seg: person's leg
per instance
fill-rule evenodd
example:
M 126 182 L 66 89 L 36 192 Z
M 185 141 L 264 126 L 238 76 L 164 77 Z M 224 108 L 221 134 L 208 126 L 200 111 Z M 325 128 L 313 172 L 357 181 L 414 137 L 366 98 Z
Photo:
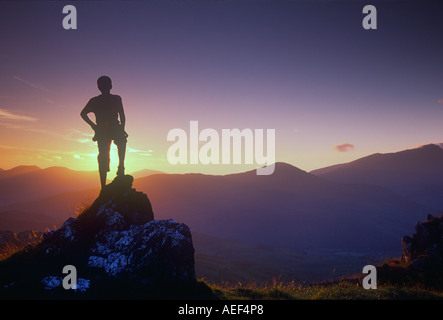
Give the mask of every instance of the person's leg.
M 101 186 L 101 190 L 103 190 L 106 185 L 107 175 L 107 171 L 99 171 L 100 181 Z
M 120 175 L 124 175 L 124 171 L 125 169 L 124 164 L 125 160 L 126 148 L 126 141 L 119 141 L 118 144 L 116 143 L 118 150 L 119 164 L 117 173 L 118 177 Z
M 126 149 L 127 139 L 127 135 L 120 125 L 114 132 L 114 142 L 118 149 L 119 164 L 117 173 L 117 177 L 125 174 L 125 159 Z
M 111 171 L 110 170 L 109 166 L 110 160 L 110 152 L 111 140 L 109 139 L 98 140 L 98 147 L 99 153 L 97 158 L 98 160 L 99 173 L 100 177 L 101 188 L 103 189 L 103 188 L 106 184 L 107 172 Z

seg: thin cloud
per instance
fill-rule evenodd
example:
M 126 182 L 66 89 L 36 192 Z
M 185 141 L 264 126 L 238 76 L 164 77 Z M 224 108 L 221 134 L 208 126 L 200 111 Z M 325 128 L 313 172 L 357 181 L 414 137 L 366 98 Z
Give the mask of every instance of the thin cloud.
M 147 150 L 139 150 L 127 147 L 127 152 L 136 153 L 141 156 L 152 156 L 152 152 L 154 152 L 150 149 L 146 151 Z
M 56 160 L 62 159 L 62 156 L 72 156 L 75 158 L 96 157 L 97 155 L 96 154 L 84 153 L 79 153 L 72 151 L 60 151 L 41 148 L 30 148 L 17 146 L 5 145 L 1 145 L 0 143 L 0 149 L 13 150 L 21 151 L 25 152 L 25 151 L 37 154 L 44 155 L 49 155 L 54 159 L 58 159 Z
M 443 99 L 439 99 L 438 102 L 438 103 L 443 104 Z
M 60 136 L 64 139 L 69 141 L 73 141 L 84 144 L 87 143 L 91 143 L 92 141 L 92 134 L 88 133 L 85 133 L 79 130 L 75 129 L 70 129 L 68 133 L 64 135 Z
M 19 130 L 24 131 L 35 133 L 48 135 L 56 137 L 60 137 L 61 136 L 57 133 L 53 131 L 44 129 L 34 128 L 28 127 L 30 126 L 19 125 L 8 123 L 0 123 L 0 127 L 1 126 L 11 129 L 15 129 Z
M 140 153 L 147 152 L 146 150 L 141 150 L 135 149 L 128 147 L 127 150 L 129 152 L 136 153 Z M 148 150 L 148 152 L 153 152 L 152 151 L 152 150 Z
M 344 144 L 336 145 L 333 148 L 333 149 L 339 152 L 347 152 L 352 150 L 356 147 L 352 144 L 348 143 L 342 143 Z
M 0 122 L 0 126 L 10 129 L 23 129 L 23 125 L 15 123 L 7 122 Z
M 51 91 L 38 84 L 34 82 L 29 81 L 19 76 L 14 76 L 13 78 L 16 80 L 24 83 L 35 89 L 37 89 L 43 91 L 47 93 L 52 93 Z
M 17 114 L 5 109 L 0 109 L 0 119 L 4 119 L 16 121 L 37 121 L 38 119 L 36 118 L 24 115 Z

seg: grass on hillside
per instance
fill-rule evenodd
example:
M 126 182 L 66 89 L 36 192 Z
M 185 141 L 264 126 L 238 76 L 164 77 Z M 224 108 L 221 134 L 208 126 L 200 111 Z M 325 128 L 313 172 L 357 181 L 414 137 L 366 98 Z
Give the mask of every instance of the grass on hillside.
M 214 284 L 206 283 L 212 290 L 218 299 L 229 300 L 394 300 L 398 299 L 402 300 L 415 299 L 422 300 L 443 299 L 443 291 L 439 291 L 422 288 L 418 286 L 404 286 L 388 285 L 378 286 L 377 289 L 365 290 L 359 282 L 343 280 L 336 283 L 326 283 L 311 285 L 304 285 L 294 282 L 279 282 L 275 281 L 268 283 L 250 283 L 244 284 L 240 283 L 234 284 L 225 283 L 219 284 Z
M 39 243 L 42 239 L 42 234 L 39 234 L 35 232 L 31 232 L 29 235 L 29 239 L 22 241 L 19 243 L 4 243 L 0 248 L 0 261 L 5 260 L 21 250 L 26 246 L 34 246 Z
M 18 251 L 18 248 L 16 244 L 8 243 L 7 243 L 1 247 L 0 250 L 0 261 L 5 260 L 11 256 Z

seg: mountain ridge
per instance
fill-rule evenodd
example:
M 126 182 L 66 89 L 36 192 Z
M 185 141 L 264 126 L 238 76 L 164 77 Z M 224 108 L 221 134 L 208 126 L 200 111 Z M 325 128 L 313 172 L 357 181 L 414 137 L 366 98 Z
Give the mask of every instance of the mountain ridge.
M 77 171 L 62 167 L 49 167 L 49 168 L 33 170 L 25 173 L 11 176 L 0 179 L 0 202 L 4 206 L 18 201 L 35 200 L 40 198 L 58 193 L 69 191 L 74 191 L 83 189 L 85 185 L 94 185 L 97 181 L 97 173 L 86 171 Z
M 404 234 L 410 226 L 429 212 L 429 208 L 408 198 L 389 188 L 380 185 L 357 182 L 341 183 L 303 170 L 283 162 L 276 162 L 274 174 L 267 176 L 258 176 L 255 170 L 225 175 L 207 175 L 198 173 L 176 174 L 157 174 L 137 179 L 133 182 L 136 188 L 150 195 L 163 218 L 170 218 L 188 223 L 193 230 L 235 240 L 267 244 L 295 248 L 330 248 L 368 250 L 389 249 L 396 250 L 398 238 Z M 32 210 L 36 202 L 29 200 L 27 205 L 13 207 L 24 211 Z M 419 149 L 434 153 L 437 149 L 433 145 Z M 63 210 L 53 197 L 49 205 L 60 208 L 60 214 Z M 40 212 L 44 207 L 44 201 L 38 207 Z M 95 174 L 93 184 L 97 184 Z
M 21 165 L 7 170 L 1 169 L 0 170 L 0 179 L 8 178 L 11 177 L 36 171 L 41 170 L 43 170 L 39 167 L 34 165 Z
M 406 196 L 410 196 L 422 189 L 435 185 L 440 185 L 443 180 L 443 149 L 439 146 L 435 144 L 427 144 L 417 148 L 409 149 L 391 153 L 376 153 L 350 162 L 309 171 L 313 174 L 331 181 L 342 183 L 351 183 L 370 184 L 377 185 L 388 188 L 398 193 Z
M 389 239 L 391 249 L 396 247 L 398 238 L 424 209 L 402 197 L 381 187 L 373 186 L 338 185 L 310 174 L 294 170 L 292 175 L 284 174 L 278 175 L 278 166 L 273 176 L 257 176 L 253 174 L 218 176 L 190 175 L 168 175 L 168 177 L 157 175 L 134 181 L 137 188 L 149 194 L 161 214 L 170 215 L 177 221 L 186 221 L 192 230 L 243 241 L 268 243 L 272 245 L 297 248 L 319 248 L 328 247 L 347 248 L 352 247 L 367 248 L 384 247 L 383 242 Z M 392 235 L 386 230 L 379 230 L 388 227 L 382 221 L 391 219 L 390 214 L 396 222 Z M 370 241 L 372 231 L 381 237 L 375 241 Z M 381 227 L 376 224 L 382 220 Z M 180 203 L 179 209 L 174 203 Z M 369 238 L 365 240 L 363 234 Z
M 343 252 L 347 252 L 346 258 L 349 265 L 360 265 L 363 256 L 400 254 L 399 239 L 418 221 L 429 213 L 429 208 L 386 187 L 370 184 L 336 182 L 303 170 L 287 163 L 277 161 L 274 174 L 267 176 L 258 176 L 255 170 L 224 175 L 209 175 L 198 173 L 174 174 L 156 174 L 135 179 L 134 187 L 150 196 L 159 219 L 173 219 L 180 223 L 186 223 L 194 234 L 203 233 L 212 237 L 251 244 L 257 248 L 278 247 L 288 252 L 326 252 L 328 256 L 338 259 Z M 54 190 L 63 192 L 32 200 L 21 201 L 1 207 L 0 211 L 6 214 L 14 209 L 17 214 L 13 217 L 17 222 L 33 213 L 37 215 L 44 213 L 61 222 L 76 215 L 73 206 L 83 202 L 88 198 L 93 199 L 99 192 L 96 172 L 90 180 L 83 180 L 83 188 L 93 186 L 89 190 L 72 191 Z M 221 259 L 225 253 L 213 256 L 207 247 L 199 256 L 208 270 L 211 266 L 209 258 Z M 310 254 L 306 261 L 305 268 L 313 261 L 330 261 L 334 259 L 316 259 Z M 286 254 L 282 261 L 290 261 L 291 257 L 302 257 L 298 255 Z M 432 145 L 424 151 L 439 152 Z M 30 175 L 24 175 L 20 178 L 25 184 L 25 177 Z M 41 185 L 49 187 L 48 180 Z M 236 256 L 240 257 L 244 254 L 238 251 Z M 214 248 L 220 245 L 214 240 Z M 256 250 L 265 256 L 264 250 Z M 0 180 L 0 189 L 5 180 Z M 62 172 L 73 173 L 68 170 Z

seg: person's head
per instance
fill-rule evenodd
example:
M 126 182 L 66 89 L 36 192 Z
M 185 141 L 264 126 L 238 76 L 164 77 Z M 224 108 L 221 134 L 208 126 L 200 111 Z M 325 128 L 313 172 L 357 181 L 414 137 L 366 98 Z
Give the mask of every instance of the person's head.
M 109 93 L 112 88 L 112 83 L 111 79 L 107 76 L 102 76 L 98 78 L 97 83 L 98 89 L 103 93 Z

